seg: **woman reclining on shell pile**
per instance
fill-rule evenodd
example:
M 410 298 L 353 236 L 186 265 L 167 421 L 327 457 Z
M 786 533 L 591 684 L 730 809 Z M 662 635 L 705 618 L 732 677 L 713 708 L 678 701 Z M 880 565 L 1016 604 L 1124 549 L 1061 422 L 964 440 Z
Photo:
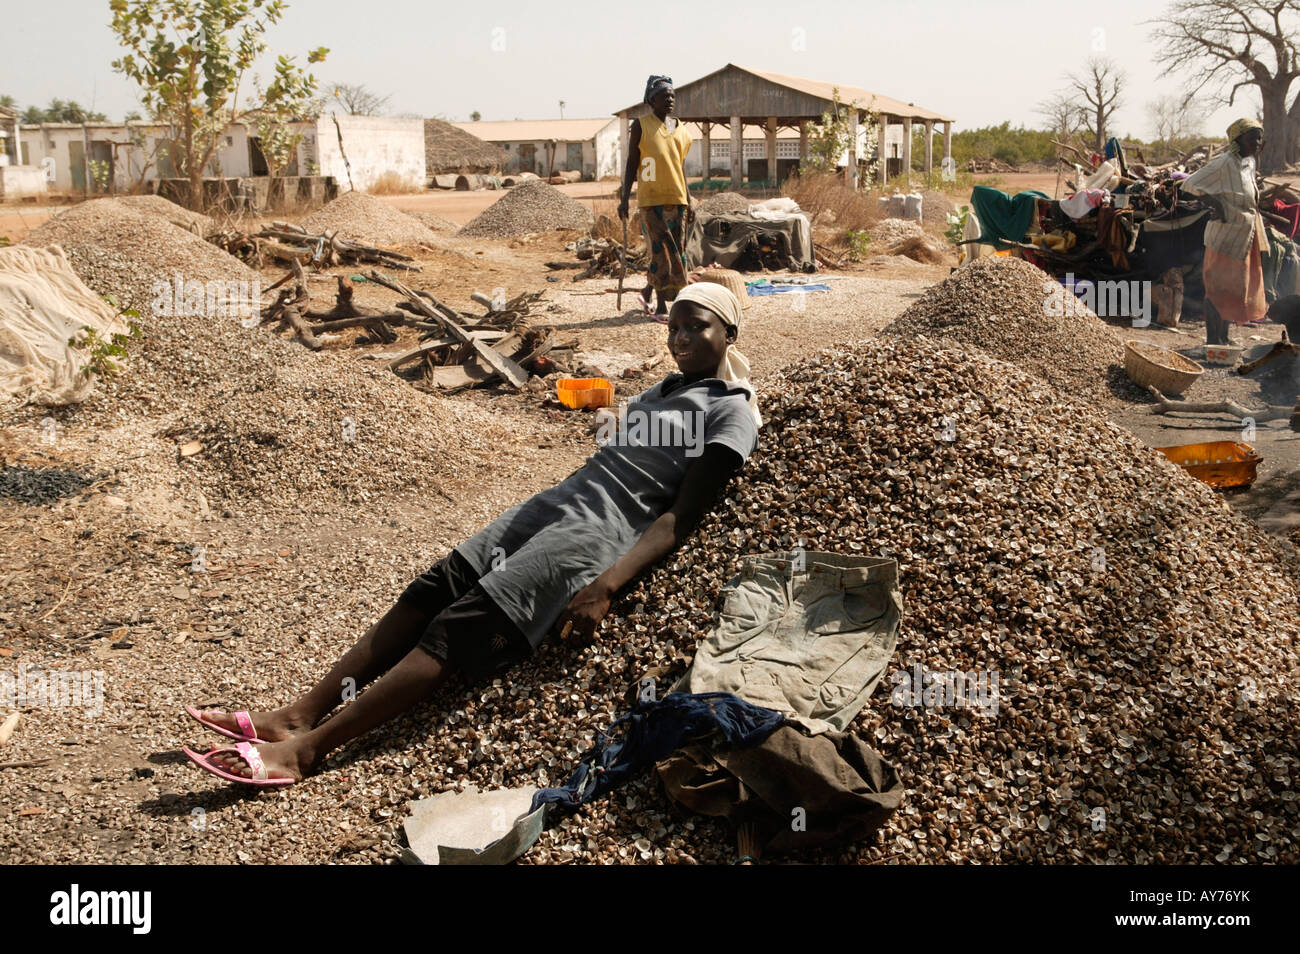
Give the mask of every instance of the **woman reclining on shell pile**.
M 728 289 L 712 282 L 695 282 L 680 292 L 671 309 L 667 343 L 679 369 L 629 402 L 618 428 L 604 427 L 604 445 L 564 481 L 509 510 L 412 582 L 391 608 L 306 695 L 279 709 L 261 712 L 186 709 L 205 726 L 239 743 L 202 754 L 185 748 L 187 756 L 205 770 L 224 779 L 259 786 L 290 785 L 312 772 L 330 751 L 415 705 L 457 669 L 474 679 L 492 678 L 531 654 L 552 629 L 570 628 L 578 639 L 590 639 L 618 591 L 680 544 L 696 525 L 724 485 L 756 449 L 760 417 L 745 358 L 735 349 L 742 305 Z M 360 687 L 375 684 L 331 716 L 346 686 Z

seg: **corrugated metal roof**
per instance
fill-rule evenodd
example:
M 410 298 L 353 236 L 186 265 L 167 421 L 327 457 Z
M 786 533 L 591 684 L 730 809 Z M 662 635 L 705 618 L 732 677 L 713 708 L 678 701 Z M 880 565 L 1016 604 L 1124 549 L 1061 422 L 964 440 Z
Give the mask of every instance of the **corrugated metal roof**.
M 901 118 L 926 119 L 944 122 L 954 122 L 953 118 L 930 110 L 884 96 L 850 84 L 826 82 L 764 71 L 737 65 L 737 68 L 784 86 L 830 101 L 837 88 L 841 102 L 849 103 L 856 100 L 863 108 L 869 108 L 878 113 L 886 113 Z
M 878 94 L 852 84 L 828 82 L 764 71 L 729 63 L 720 69 L 688 83 L 678 85 L 678 90 L 729 69 L 736 69 L 768 81 L 830 102 L 836 89 L 842 102 L 849 103 L 857 101 L 862 108 L 869 108 L 878 113 L 888 114 L 899 119 L 930 120 L 938 122 L 955 122 L 954 118 L 931 110 Z M 616 111 L 615 115 L 642 107 L 641 102 Z
M 451 124 L 487 142 L 530 141 L 544 141 L 553 139 L 559 141 L 580 142 L 593 139 L 600 131 L 614 121 L 609 118 L 569 119 L 490 121 L 464 122 Z

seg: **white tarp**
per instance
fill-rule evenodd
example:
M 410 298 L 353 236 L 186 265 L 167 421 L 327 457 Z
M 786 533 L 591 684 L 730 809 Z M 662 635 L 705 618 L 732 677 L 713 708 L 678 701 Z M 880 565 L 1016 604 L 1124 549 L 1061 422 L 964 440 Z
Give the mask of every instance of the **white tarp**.
M 0 247 L 0 394 L 33 403 L 57 405 L 83 402 L 94 390 L 94 375 L 82 375 L 90 354 L 69 347 L 68 341 L 89 325 L 107 342 L 113 332 L 125 332 L 127 327 L 110 306 L 79 279 L 60 248 Z

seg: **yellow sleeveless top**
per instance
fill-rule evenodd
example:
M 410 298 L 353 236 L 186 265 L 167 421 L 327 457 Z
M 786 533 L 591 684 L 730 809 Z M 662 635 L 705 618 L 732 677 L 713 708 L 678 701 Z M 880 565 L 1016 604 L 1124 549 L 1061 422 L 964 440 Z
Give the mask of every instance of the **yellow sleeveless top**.
M 639 207 L 688 204 L 684 162 L 692 144 L 691 138 L 681 121 L 676 122 L 676 128 L 670 133 L 663 122 L 651 112 L 639 118 L 641 133 L 639 148 L 640 154 L 637 172 L 637 202 Z

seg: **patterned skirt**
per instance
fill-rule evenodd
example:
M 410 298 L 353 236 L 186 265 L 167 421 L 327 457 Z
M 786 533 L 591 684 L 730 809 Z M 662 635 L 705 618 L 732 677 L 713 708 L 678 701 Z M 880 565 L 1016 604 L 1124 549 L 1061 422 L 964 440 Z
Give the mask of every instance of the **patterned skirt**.
M 651 287 L 669 299 L 673 297 L 687 285 L 686 217 L 687 205 L 672 205 L 668 206 L 650 206 L 641 208 L 642 228 L 651 256 L 647 277 Z

